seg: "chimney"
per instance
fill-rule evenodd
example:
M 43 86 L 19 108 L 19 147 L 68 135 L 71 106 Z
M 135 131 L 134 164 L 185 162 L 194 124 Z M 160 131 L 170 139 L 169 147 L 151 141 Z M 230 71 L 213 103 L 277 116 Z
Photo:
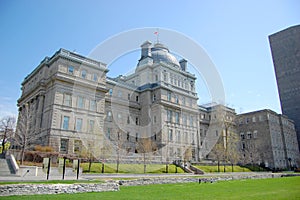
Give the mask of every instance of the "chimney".
M 151 53 L 151 44 L 153 44 L 149 41 L 145 41 L 141 46 L 141 57 L 140 61 L 141 60 L 147 57 L 151 57 L 152 56 Z
M 183 59 L 182 58 L 179 62 L 181 70 L 184 71 L 186 71 L 187 65 L 187 60 Z

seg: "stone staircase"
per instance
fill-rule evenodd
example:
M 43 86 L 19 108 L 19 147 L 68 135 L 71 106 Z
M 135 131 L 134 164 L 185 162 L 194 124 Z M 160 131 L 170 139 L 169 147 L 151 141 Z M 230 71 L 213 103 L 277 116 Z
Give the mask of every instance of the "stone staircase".
M 0 158 L 0 176 L 3 176 L 16 175 L 18 170 L 18 167 L 13 156 L 10 155 L 5 158 Z

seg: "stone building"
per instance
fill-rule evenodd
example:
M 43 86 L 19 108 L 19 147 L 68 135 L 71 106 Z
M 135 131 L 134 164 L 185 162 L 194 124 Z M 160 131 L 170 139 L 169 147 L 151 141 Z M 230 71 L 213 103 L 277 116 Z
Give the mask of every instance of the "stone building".
M 17 130 L 30 137 L 31 143 L 53 147 L 55 151 L 64 154 L 80 152 L 82 145 L 86 146 L 91 145 L 94 141 L 98 141 L 102 140 L 103 136 L 102 132 L 104 124 L 105 96 L 107 92 L 106 85 L 106 65 L 100 62 L 86 58 L 63 49 L 59 49 L 52 57 L 46 57 L 25 79 L 22 83 L 22 95 L 18 101 L 19 112 Z
M 270 45 L 271 49 L 274 66 L 280 99 L 281 105 L 282 113 L 287 116 L 294 121 L 297 133 L 298 141 L 299 146 L 300 144 L 300 84 L 300 25 L 296 25 L 288 28 L 284 30 L 280 31 L 269 36 Z
M 292 121 L 285 116 L 274 112 L 270 110 L 260 110 L 252 112 L 238 115 L 237 118 L 237 130 L 240 135 L 240 145 L 243 155 L 245 163 L 263 164 L 272 169 L 288 169 L 292 167 L 299 166 L 300 157 L 299 156 L 298 143 L 296 139 L 296 133 L 293 121 Z
M 54 150 L 62 155 L 80 156 L 83 152 L 87 152 L 98 160 L 130 162 L 141 161 L 147 153 L 147 159 L 152 162 L 163 163 L 170 163 L 177 160 L 181 160 L 197 162 L 203 159 L 213 159 L 211 151 L 215 151 L 216 144 L 221 144 L 225 150 L 231 146 L 230 139 L 235 137 L 239 132 L 241 127 L 237 126 L 235 110 L 222 105 L 214 104 L 199 106 L 197 102 L 198 98 L 195 86 L 196 76 L 188 71 L 188 62 L 182 58 L 179 62 L 163 44 L 146 41 L 141 46 L 141 56 L 134 72 L 128 76 L 106 77 L 108 71 L 105 64 L 63 49 L 58 50 L 52 57 L 47 57 L 22 81 L 22 94 L 18 102 L 19 112 L 17 130 L 30 136 L 32 146 L 37 145 L 51 146 Z M 293 131 L 287 125 L 285 132 L 289 133 L 282 148 L 286 149 L 285 158 L 291 158 L 294 163 L 294 143 L 289 142 L 293 137 Z M 283 166 L 283 158 L 280 157 L 278 166 Z M 287 119 L 284 121 L 292 126 L 292 122 Z M 283 155 L 277 150 L 275 156 Z M 262 133 L 258 126 L 257 132 Z M 268 159 L 269 166 L 273 166 Z

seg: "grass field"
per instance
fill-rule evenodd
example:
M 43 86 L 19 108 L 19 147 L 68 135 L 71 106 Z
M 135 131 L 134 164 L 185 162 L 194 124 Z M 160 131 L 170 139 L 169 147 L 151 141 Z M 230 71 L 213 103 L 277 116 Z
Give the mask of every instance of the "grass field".
M 200 169 L 205 172 L 209 173 L 214 172 L 218 172 L 218 167 L 216 166 L 198 165 L 194 165 L 199 169 Z M 247 169 L 249 168 L 237 166 L 233 166 L 233 171 L 236 172 L 250 172 L 251 170 Z M 226 172 L 232 172 L 232 167 L 230 166 L 226 166 L 225 169 Z M 222 165 L 220 165 L 220 172 L 224 172 L 224 166 Z
M 70 199 L 74 200 L 93 199 L 99 199 L 103 200 L 108 199 L 121 199 L 137 199 L 142 200 L 153 199 L 157 200 L 168 199 L 174 200 L 181 199 L 265 199 L 263 200 L 286 199 L 291 200 L 296 199 L 300 199 L 300 177 L 289 177 L 285 178 L 263 179 L 250 180 L 252 179 L 244 180 L 222 181 L 211 184 L 207 183 L 197 184 L 199 183 L 179 184 L 153 185 L 122 187 L 119 192 L 86 193 L 76 194 L 41 195 L 27 196 L 21 196 L 1 197 L 1 200 L 11 199 L 12 200 L 23 200 L 27 199 L 34 200 L 38 199 L 49 200 L 59 200 Z
M 120 164 L 119 167 L 119 173 L 132 173 L 139 174 L 144 173 L 144 165 L 142 164 Z M 146 167 L 146 173 L 166 173 L 166 166 L 161 164 L 147 164 Z M 117 165 L 115 164 L 105 164 L 104 170 L 105 169 L 104 173 L 116 173 L 116 169 Z M 93 163 L 91 167 L 91 173 L 101 173 L 102 168 L 102 164 L 100 163 Z M 169 165 L 168 169 L 168 173 L 175 173 L 176 171 L 175 165 Z M 88 172 L 88 163 L 82 163 L 81 166 L 82 167 L 84 172 Z M 177 173 L 184 173 L 183 170 L 178 167 L 177 168 Z

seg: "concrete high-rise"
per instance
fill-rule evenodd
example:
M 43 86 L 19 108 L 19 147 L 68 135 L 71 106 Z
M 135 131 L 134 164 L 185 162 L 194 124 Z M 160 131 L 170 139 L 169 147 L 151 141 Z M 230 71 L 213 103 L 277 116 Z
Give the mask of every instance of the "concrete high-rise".
M 287 116 L 294 121 L 296 127 L 298 142 L 300 145 L 300 25 L 296 25 L 288 28 L 284 30 L 280 31 L 269 36 L 269 38 L 277 82 L 281 105 L 282 113 Z

